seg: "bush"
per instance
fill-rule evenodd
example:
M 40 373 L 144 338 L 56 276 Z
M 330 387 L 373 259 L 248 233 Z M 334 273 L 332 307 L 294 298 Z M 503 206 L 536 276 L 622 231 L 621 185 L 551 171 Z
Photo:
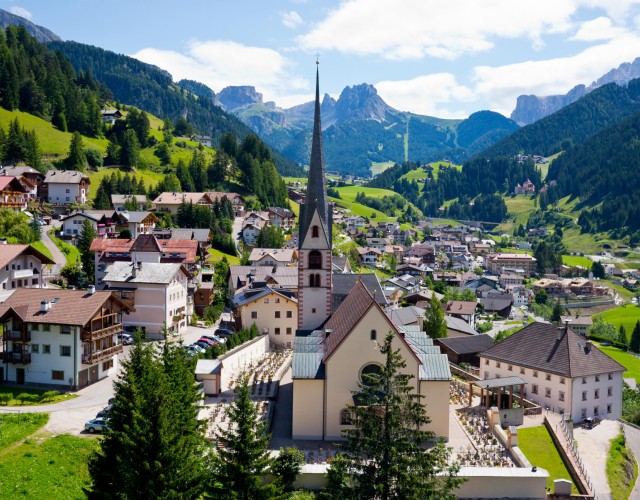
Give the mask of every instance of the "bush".
M 12 398 L 13 397 L 11 393 L 0 393 L 0 405 L 7 405 Z
M 36 394 L 25 393 L 21 393 L 15 398 L 18 400 L 23 404 L 28 403 L 36 403 L 40 402 L 40 395 Z
M 84 152 L 87 162 L 91 167 L 98 168 L 103 166 L 103 159 L 102 154 L 98 151 L 94 149 L 88 149 Z
M 48 391 L 42 394 L 40 398 L 40 402 L 50 401 L 61 395 L 61 392 L 56 390 L 52 390 L 54 391 Z

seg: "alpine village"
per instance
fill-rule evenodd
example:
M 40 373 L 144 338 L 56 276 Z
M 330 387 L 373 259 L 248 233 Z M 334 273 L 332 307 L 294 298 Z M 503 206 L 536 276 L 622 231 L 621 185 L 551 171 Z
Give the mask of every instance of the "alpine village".
M 615 499 L 640 498 L 637 460 L 640 454 L 640 155 L 640 60 L 630 61 L 556 107 L 541 106 L 541 98 L 523 95 L 510 119 L 493 111 L 480 111 L 460 120 L 414 115 L 391 108 L 368 83 L 345 88 L 338 100 L 322 93 L 323 75 L 332 71 L 330 59 L 309 58 L 307 71 L 315 84 L 315 100 L 292 109 L 265 102 L 254 87 L 229 86 L 217 92 L 194 80 L 174 81 L 168 72 L 130 57 L 61 38 L 19 16 L 0 10 L 0 320 L 2 336 L 0 372 L 0 497 L 38 499 Z

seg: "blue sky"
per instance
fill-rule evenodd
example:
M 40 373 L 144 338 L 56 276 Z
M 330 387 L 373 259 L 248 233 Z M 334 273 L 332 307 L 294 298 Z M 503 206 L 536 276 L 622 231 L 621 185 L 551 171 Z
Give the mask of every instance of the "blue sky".
M 12 11 L 52 30 L 64 39 L 95 45 L 139 58 L 168 70 L 176 80 L 187 77 L 207 84 L 216 92 L 229 85 L 251 85 L 284 108 L 312 99 L 316 53 L 320 52 L 321 90 L 337 98 L 344 87 L 365 82 L 375 85 L 382 98 L 397 109 L 442 117 L 463 117 L 484 108 L 510 115 L 519 94 L 547 95 L 566 92 L 579 83 L 587 84 L 618 65 L 640 56 L 640 0 L 334 0 L 193 0 L 184 3 L 162 0 L 145 1 L 135 0 L 0 0 L 0 8 Z

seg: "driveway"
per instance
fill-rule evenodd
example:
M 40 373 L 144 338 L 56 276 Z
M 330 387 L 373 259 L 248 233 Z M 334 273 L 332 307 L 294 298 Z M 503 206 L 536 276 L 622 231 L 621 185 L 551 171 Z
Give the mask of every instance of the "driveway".
M 598 500 L 612 499 L 611 493 L 606 474 L 606 464 L 610 442 L 614 438 L 620 433 L 620 422 L 613 420 L 604 420 L 593 429 L 586 430 L 578 427 L 574 428 L 573 435 L 578 444 L 578 452 L 595 490 Z
M 628 444 L 632 451 L 637 461 L 640 463 L 640 430 L 624 423 L 625 433 L 626 438 Z M 637 480 L 630 496 L 631 499 L 635 499 L 640 498 L 640 481 Z
M 242 226 L 244 219 L 241 217 L 235 217 L 232 227 L 232 236 L 234 240 L 239 252 L 240 248 L 239 242 L 240 244 Z
M 41 239 L 44 245 L 48 248 L 51 253 L 56 264 L 52 266 L 49 272 L 50 275 L 59 275 L 61 269 L 66 265 L 67 261 L 65 255 L 62 253 L 51 239 L 48 233 L 48 231 L 56 227 L 51 225 L 42 226 L 41 233 Z

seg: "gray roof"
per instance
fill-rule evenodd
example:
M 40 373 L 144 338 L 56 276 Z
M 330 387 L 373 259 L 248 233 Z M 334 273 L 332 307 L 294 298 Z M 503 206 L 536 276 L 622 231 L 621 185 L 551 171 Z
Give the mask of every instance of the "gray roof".
M 118 261 L 111 264 L 108 268 L 103 282 L 124 283 L 137 283 L 166 284 L 170 283 L 178 272 L 182 269 L 185 274 L 188 275 L 180 263 L 158 263 L 138 262 L 140 267 L 137 271 L 135 277 L 132 276 L 134 263 Z
M 0 169 L 0 174 L 11 176 L 22 176 L 26 174 L 36 174 L 43 178 L 45 176 L 40 172 L 32 167 L 28 166 L 6 166 L 1 168 Z
M 447 328 L 469 334 L 470 335 L 477 335 L 477 332 L 465 321 L 461 319 L 450 316 L 445 316 L 445 320 L 447 324 Z
M 498 378 L 476 381 L 475 384 L 485 389 L 499 388 L 504 387 L 515 385 L 525 385 L 528 383 L 521 378 L 517 376 Z
M 199 242 L 208 242 L 210 234 L 210 229 L 206 228 L 202 229 L 177 228 L 173 228 L 171 231 L 170 239 L 185 240 L 195 240 Z
M 410 324 L 417 323 L 419 317 L 425 317 L 425 309 L 419 308 L 415 306 L 411 306 L 407 307 L 404 307 L 393 310 L 388 315 L 393 323 L 397 326 L 407 325 Z
M 128 222 L 135 223 L 140 223 L 152 212 L 148 211 L 123 211 L 118 214 L 125 218 Z
M 195 370 L 195 375 L 199 375 L 220 374 L 222 363 L 219 359 L 212 359 L 214 360 L 206 359 L 198 359 Z
M 312 353 L 296 351 L 292 361 L 292 379 L 324 379 L 325 375 L 324 365 L 322 361 L 325 352 Z
M 419 357 L 422 363 L 419 369 L 419 379 L 427 381 L 447 381 L 452 379 L 448 358 L 445 354 L 420 354 Z
M 85 174 L 76 170 L 68 170 L 64 171 L 54 170 L 49 170 L 46 175 L 44 181 L 46 183 L 79 184 L 84 177 L 88 182 L 89 177 Z
M 493 345 L 493 340 L 489 335 L 483 334 L 461 337 L 444 338 L 438 339 L 438 343 L 442 344 L 457 354 L 470 354 L 483 352 Z
M 507 298 L 490 297 L 484 298 L 480 298 L 479 303 L 484 307 L 485 311 L 500 311 L 505 309 L 509 307 L 513 304 L 513 299 L 511 295 Z
M 131 195 L 115 194 L 111 194 L 111 200 L 112 204 L 119 203 L 125 203 L 127 200 L 134 199 L 139 203 L 146 203 L 147 200 L 146 195 Z
M 376 300 L 383 307 L 387 305 L 387 301 L 385 297 L 379 281 L 375 274 L 337 273 L 332 275 L 332 299 L 334 312 L 343 301 L 354 286 L 357 281 L 361 281 Z
M 293 297 L 290 293 L 285 293 L 279 290 L 270 288 L 271 287 L 267 286 L 259 289 L 249 289 L 235 295 L 232 300 L 234 306 L 239 307 L 255 301 L 269 294 L 274 293 L 286 299 L 297 303 L 297 299 Z

